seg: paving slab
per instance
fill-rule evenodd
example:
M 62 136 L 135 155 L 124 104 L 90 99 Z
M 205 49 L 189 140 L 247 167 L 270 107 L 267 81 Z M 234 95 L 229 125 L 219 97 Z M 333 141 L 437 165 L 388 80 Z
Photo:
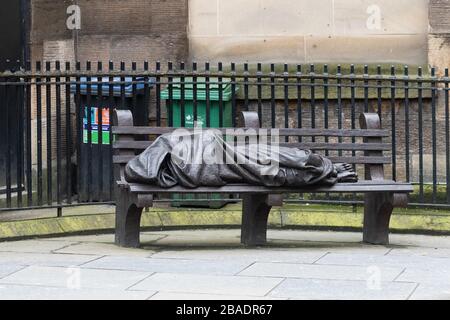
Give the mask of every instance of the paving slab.
M 369 251 L 375 254 L 379 254 L 384 255 L 390 251 L 390 247 L 382 246 L 370 245 L 362 243 L 362 234 L 354 232 L 343 232 L 321 231 L 286 230 L 269 230 L 268 235 L 269 243 L 275 246 L 291 246 L 291 247 L 321 250 L 329 252 L 365 252 Z
M 279 250 L 265 248 L 249 249 L 226 249 L 218 248 L 214 250 L 207 249 L 189 250 L 169 250 L 156 253 L 151 258 L 193 259 L 200 260 L 222 261 L 244 261 L 255 262 L 259 261 L 270 262 L 282 262 L 305 263 L 313 263 L 327 253 L 327 251 L 315 250 L 306 248 L 290 249 L 277 249 Z
M 352 243 L 352 249 L 362 244 L 362 232 L 356 232 L 317 231 L 297 230 L 290 230 L 268 229 L 268 241 L 276 243 L 284 243 L 288 244 L 292 241 L 302 243 L 308 242 L 335 243 L 338 248 Z M 201 229 L 197 230 L 179 230 L 147 232 L 142 233 L 142 235 L 159 235 L 163 234 L 169 237 L 175 237 L 173 240 L 182 240 L 176 237 L 182 237 L 185 240 L 193 240 L 198 243 L 202 239 L 211 241 L 217 239 L 232 238 L 231 244 L 236 244 L 236 240 L 239 240 L 240 234 L 240 229 Z M 415 234 L 398 234 L 392 233 L 390 236 L 391 248 L 397 246 L 411 246 L 441 248 L 450 248 L 450 236 L 417 235 Z M 365 249 L 373 247 L 384 250 L 384 246 L 361 245 Z M 279 240 L 289 240 L 287 243 Z
M 287 230 L 279 230 L 273 229 L 268 231 L 268 238 L 272 240 L 288 240 L 312 242 L 318 241 L 319 242 L 328 242 L 332 243 L 335 242 L 341 244 L 345 242 L 346 246 L 349 243 L 355 244 L 362 243 L 362 232 L 346 232 L 324 231 Z M 450 248 L 450 236 L 434 235 L 401 234 L 400 234 L 392 233 L 390 235 L 390 247 L 401 246 L 415 246 L 419 247 L 446 248 Z M 368 248 L 371 246 L 363 246 Z M 384 247 L 382 246 L 374 246 L 377 247 Z
M 390 241 L 391 245 L 406 246 L 426 247 L 439 248 L 450 248 L 450 236 L 434 235 L 427 235 L 405 234 L 390 234 Z
M 298 240 L 307 241 L 334 242 L 343 243 L 341 242 L 354 243 L 358 243 L 362 241 L 362 234 L 359 232 L 344 232 L 322 231 L 291 230 L 284 230 L 268 229 L 268 238 L 274 240 L 291 240 L 300 241 Z
M 202 301 L 209 300 L 224 300 L 228 301 L 239 300 L 288 300 L 285 298 L 271 297 L 263 296 L 265 297 L 257 296 L 230 295 L 208 294 L 203 294 L 171 292 L 158 292 L 148 300 L 179 300 L 177 301 L 194 300 Z
M 0 300 L 146 300 L 156 293 L 154 292 L 117 290 L 93 289 L 71 289 L 51 287 L 18 285 L 0 285 Z
M 109 243 L 102 243 L 84 242 L 65 247 L 59 250 L 55 250 L 55 253 L 68 254 L 96 255 L 97 256 L 106 256 L 113 255 L 120 256 L 147 257 L 151 255 L 154 251 L 143 249 L 125 248 L 116 246 L 115 244 Z
M 450 269 L 450 258 L 438 258 L 426 256 L 401 254 L 403 255 L 379 255 L 355 253 L 351 254 L 329 253 L 318 260 L 315 264 L 328 265 L 362 266 L 377 266 L 422 269 Z
M 409 299 L 412 300 L 450 300 L 450 284 L 443 285 L 435 284 L 433 285 L 420 283 L 417 287 L 414 292 Z
M 75 236 L 59 237 L 44 239 L 41 241 L 56 242 L 66 241 L 75 242 L 84 242 L 103 243 L 114 244 L 115 234 L 99 234 L 97 235 L 83 235 Z M 152 232 L 150 233 L 141 232 L 140 238 L 142 242 L 146 243 L 155 241 L 164 237 L 165 237 L 165 234 L 157 233 Z
M 173 292 L 200 293 L 209 294 L 232 295 L 257 296 L 264 296 L 280 283 L 284 279 L 278 278 L 250 277 L 222 276 L 211 276 L 203 275 L 181 274 L 156 273 L 129 289 L 131 290 L 141 290 L 154 291 Z
M 400 283 L 386 282 L 376 283 L 364 281 L 327 280 L 308 279 L 287 279 L 272 291 L 269 295 L 275 297 L 279 297 L 303 300 L 368 300 L 378 300 L 383 299 L 404 300 L 408 298 L 418 284 L 412 283 Z
M 423 284 L 429 284 L 434 285 L 439 284 L 447 286 L 450 286 L 450 268 L 436 268 L 432 266 L 426 268 L 407 268 L 395 281 L 411 282 L 415 282 Z
M 343 242 L 338 239 L 346 238 L 335 232 L 338 235 L 336 241 L 327 241 L 333 237 L 326 232 L 324 237 L 321 241 L 318 234 L 312 233 L 311 240 L 307 240 L 310 233 L 302 231 L 280 231 L 280 235 L 274 230 L 268 237 L 268 242 L 265 248 L 301 248 L 329 252 L 346 252 L 365 251 L 370 250 L 375 253 L 383 255 L 389 252 L 390 248 L 383 246 L 364 245 L 358 241 L 351 241 L 356 235 L 352 235 L 350 240 L 347 236 L 347 242 Z M 216 230 L 188 230 L 185 234 L 179 231 L 168 231 L 166 237 L 149 244 L 143 243 L 143 246 L 149 249 L 155 249 L 172 247 L 177 249 L 222 247 L 229 248 L 240 248 L 244 247 L 240 243 L 240 230 L 235 230 L 220 229 Z
M 124 290 L 129 287 L 148 277 L 151 273 L 131 271 L 103 270 L 98 270 L 74 268 L 48 267 L 31 266 L 0 279 L 0 284 L 16 284 L 66 288 L 69 290 L 73 288 L 78 289 L 119 289 Z
M 0 252 L 16 252 L 39 253 L 50 253 L 55 250 L 60 249 L 73 244 L 77 243 L 77 242 L 66 240 L 68 239 L 62 239 L 59 241 L 31 240 L 27 240 L 10 242 L 0 242 Z
M 250 265 L 251 262 L 241 261 L 223 261 L 219 262 L 215 261 L 177 259 L 143 258 L 136 257 L 132 259 L 128 257 L 120 257 L 110 256 L 95 260 L 82 266 L 82 267 L 100 269 L 123 270 L 145 271 L 150 272 L 179 273 L 189 273 L 211 275 L 233 275 L 243 270 Z
M 430 257 L 439 258 L 450 258 L 450 248 L 428 247 L 407 247 L 405 248 L 395 248 L 391 250 L 388 254 L 390 256 L 399 256 L 399 255 L 411 257 L 412 256 Z
M 304 278 L 317 279 L 344 280 L 367 280 L 372 277 L 375 272 L 380 275 L 380 281 L 392 281 L 401 274 L 404 268 L 384 267 L 380 267 L 376 270 L 370 267 L 353 266 L 319 265 L 276 263 L 256 263 L 238 274 L 245 276 L 268 277 Z
M 150 243 L 143 241 L 142 246 L 173 247 L 221 247 L 225 246 L 234 247 L 240 247 L 240 230 L 190 230 L 185 233 L 175 231 L 167 232 L 166 237 Z
M 326 252 L 343 253 L 348 253 L 369 252 L 373 254 L 383 255 L 387 254 L 390 250 L 390 248 L 383 246 L 379 246 L 369 245 L 358 243 L 345 243 L 322 241 L 324 242 L 316 241 L 292 240 L 270 240 L 268 245 L 272 247 L 297 248 L 301 248 L 310 250 Z
M 58 266 L 62 267 L 77 266 L 86 263 L 95 259 L 99 258 L 101 256 L 71 254 L 39 253 L 8 252 L 2 252 L 0 255 L 0 265 L 16 265 L 29 266 L 33 265 L 44 266 Z
M 175 230 L 153 231 L 146 231 L 141 234 L 148 235 L 155 235 L 178 236 L 186 238 L 191 238 L 211 239 L 215 237 L 226 238 L 233 238 L 240 239 L 240 229 L 236 228 L 230 229 L 207 229 L 203 228 L 201 229 Z
M 24 266 L 8 264 L 6 265 L 0 265 L 0 278 L 6 277 L 7 276 L 24 268 Z

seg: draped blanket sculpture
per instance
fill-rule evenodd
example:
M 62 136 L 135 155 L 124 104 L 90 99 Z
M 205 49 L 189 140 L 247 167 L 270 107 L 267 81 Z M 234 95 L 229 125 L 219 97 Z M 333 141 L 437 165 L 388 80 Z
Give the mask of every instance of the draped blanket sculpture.
M 125 169 L 125 179 L 130 182 L 156 185 L 163 188 L 168 188 L 178 185 L 188 188 L 195 188 L 201 186 L 208 186 L 215 187 L 239 183 L 272 187 L 302 187 L 316 185 L 332 185 L 338 182 L 357 182 L 357 176 L 350 164 L 334 164 L 327 158 L 309 151 L 296 148 L 280 146 L 271 139 L 271 143 L 263 142 L 254 139 L 242 140 L 237 143 L 228 136 L 216 130 L 189 131 L 184 129 L 180 129 L 169 134 L 161 135 L 142 153 L 128 163 Z

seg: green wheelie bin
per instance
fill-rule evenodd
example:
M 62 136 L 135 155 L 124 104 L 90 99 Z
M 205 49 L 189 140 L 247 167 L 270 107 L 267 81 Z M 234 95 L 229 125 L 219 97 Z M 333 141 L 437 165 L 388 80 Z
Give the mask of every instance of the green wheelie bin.
M 232 113 L 232 100 L 233 96 L 231 82 L 229 79 L 222 79 L 220 83 L 217 78 L 210 78 L 208 88 L 204 77 L 200 77 L 196 78 L 196 87 L 194 91 L 193 78 L 187 77 L 182 80 L 179 78 L 174 78 L 171 84 L 172 91 L 167 87 L 161 93 L 161 99 L 166 100 L 167 114 L 172 120 L 173 127 L 182 127 L 182 99 L 184 95 L 184 127 L 193 129 L 195 120 L 194 115 L 195 104 L 197 109 L 197 127 L 207 127 L 207 97 L 209 92 L 209 128 L 220 128 L 220 97 L 222 101 L 222 127 L 233 127 Z M 172 206 L 177 207 L 195 207 L 220 208 L 227 204 L 229 200 L 218 194 L 206 195 L 182 195 L 176 194 L 172 196 Z M 233 199 L 232 194 L 229 199 Z M 219 89 L 222 92 L 220 96 Z M 194 92 L 196 93 L 194 100 Z

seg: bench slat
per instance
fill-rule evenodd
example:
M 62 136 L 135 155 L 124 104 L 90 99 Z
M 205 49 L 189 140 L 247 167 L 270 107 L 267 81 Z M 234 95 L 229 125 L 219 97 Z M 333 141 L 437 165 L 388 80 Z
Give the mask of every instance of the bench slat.
M 281 147 L 282 146 L 294 147 L 302 149 L 314 150 L 345 151 L 387 151 L 391 150 L 391 144 L 385 143 L 323 143 L 313 142 L 305 143 L 289 142 L 287 143 L 280 143 Z
M 387 151 L 391 150 L 391 144 L 385 143 L 335 143 L 303 142 L 305 143 L 292 142 L 284 143 L 284 142 L 279 144 L 281 146 L 294 147 L 296 148 L 312 150 L 327 150 L 340 151 L 338 150 L 347 151 Z M 113 144 L 113 149 L 139 150 L 143 150 L 149 147 L 154 141 L 118 141 Z
M 337 163 L 360 164 L 387 164 L 391 163 L 391 157 L 375 156 L 361 156 L 357 157 L 347 156 L 349 157 L 344 156 L 338 157 L 340 156 L 327 156 L 332 162 Z M 113 163 L 118 164 L 125 164 L 136 157 L 132 155 L 114 155 L 113 158 Z
M 315 136 L 348 137 L 385 137 L 389 136 L 389 130 L 353 129 L 310 129 L 288 128 L 279 128 L 279 136 Z M 139 135 L 159 135 L 172 132 L 180 128 L 158 127 L 132 127 L 123 126 L 117 127 L 118 126 L 112 128 L 112 134 Z M 218 128 L 214 130 L 219 130 L 223 133 L 226 133 L 231 136 L 248 136 L 248 133 L 245 128 L 238 128 L 244 130 L 244 133 L 233 132 L 232 134 L 225 132 L 231 128 Z M 192 131 L 195 129 L 183 128 L 185 130 Z M 253 129 L 258 133 L 260 129 Z M 269 128 L 268 132 L 270 132 Z
M 354 156 L 356 157 L 348 156 L 327 156 L 327 158 L 331 160 L 334 163 L 338 163 L 359 164 L 390 164 L 392 160 L 391 159 L 390 157 L 378 156 Z
M 182 193 L 186 194 L 199 193 L 222 193 L 257 194 L 312 193 L 348 193 L 385 192 L 408 193 L 413 192 L 413 185 L 405 183 L 397 183 L 393 181 L 361 181 L 357 183 L 339 183 L 333 186 L 321 186 L 302 188 L 288 188 L 284 187 L 274 188 L 269 188 L 264 186 L 242 185 L 228 185 L 221 187 L 200 187 L 193 189 L 189 189 L 178 186 L 171 188 L 164 189 L 157 186 L 138 184 L 133 183 L 128 185 L 129 191 L 136 193 L 150 193 L 159 194 Z

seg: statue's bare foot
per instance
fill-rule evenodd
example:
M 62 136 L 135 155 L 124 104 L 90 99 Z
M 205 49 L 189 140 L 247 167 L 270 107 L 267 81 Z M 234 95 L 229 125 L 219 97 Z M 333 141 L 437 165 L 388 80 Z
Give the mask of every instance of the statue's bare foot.
M 338 183 L 339 182 L 357 182 L 358 178 L 357 174 L 354 170 L 352 165 L 344 163 L 339 163 L 334 165 L 337 172 Z

